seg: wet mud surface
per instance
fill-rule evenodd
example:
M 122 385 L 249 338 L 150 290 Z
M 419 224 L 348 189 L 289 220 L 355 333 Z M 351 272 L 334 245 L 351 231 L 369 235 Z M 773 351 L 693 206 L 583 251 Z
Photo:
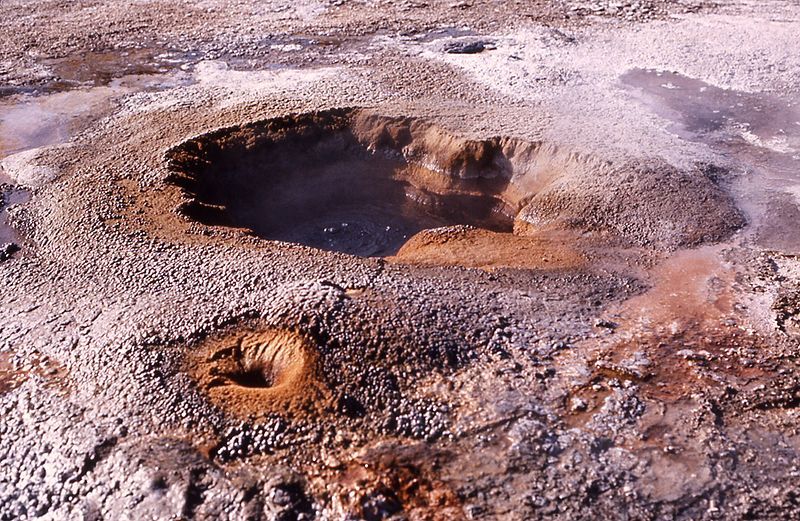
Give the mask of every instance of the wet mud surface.
M 749 93 L 720 88 L 679 74 L 649 70 L 633 70 L 622 76 L 621 81 L 644 98 L 658 114 L 675 122 L 669 129 L 684 138 L 709 144 L 736 158 L 740 165 L 748 170 L 749 178 L 741 181 L 739 190 L 746 195 L 749 213 L 755 225 L 755 240 L 762 247 L 795 254 L 800 236 L 795 225 L 799 200 L 795 197 L 800 185 L 800 102 L 796 99 L 760 93 Z
M 800 515 L 797 491 L 800 317 L 800 107 L 797 100 L 799 9 L 791 3 L 718 5 L 653 1 L 631 4 L 448 2 L 362 4 L 357 2 L 76 2 L 72 5 L 10 1 L 0 8 L 17 38 L 0 46 L 0 519 L 421 519 L 791 519 Z
M 0 88 L 0 99 L 22 95 L 33 95 L 52 94 L 93 87 L 113 86 L 122 82 L 124 78 L 162 75 L 170 72 L 190 70 L 203 57 L 198 53 L 146 48 L 133 48 L 116 50 L 83 52 L 63 57 L 42 60 L 41 64 L 50 70 L 52 76 L 42 83 L 19 85 L 5 85 Z

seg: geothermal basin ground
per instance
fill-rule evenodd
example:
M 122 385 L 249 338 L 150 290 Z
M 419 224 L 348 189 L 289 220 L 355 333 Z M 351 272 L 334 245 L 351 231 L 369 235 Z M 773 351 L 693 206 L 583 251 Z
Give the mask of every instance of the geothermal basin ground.
M 799 519 L 800 515 L 800 6 L 791 1 L 607 0 L 329 1 L 6 0 L 0 11 L 0 519 L 313 520 L 609 519 L 658 520 Z

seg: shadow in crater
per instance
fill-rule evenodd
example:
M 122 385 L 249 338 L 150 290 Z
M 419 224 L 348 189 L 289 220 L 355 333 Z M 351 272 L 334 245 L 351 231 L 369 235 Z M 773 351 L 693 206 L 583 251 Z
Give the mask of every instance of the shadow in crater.
M 412 235 L 424 229 L 455 225 L 467 225 L 509 233 L 513 227 L 513 212 L 500 196 L 508 184 L 511 173 L 498 140 L 472 141 L 456 138 L 436 128 L 407 119 L 360 117 L 351 111 L 341 110 L 281 118 L 221 131 L 188 142 L 170 152 L 173 168 L 173 182 L 183 187 L 192 200 L 182 209 L 188 216 L 203 223 L 244 228 L 262 238 L 302 244 L 316 248 L 367 257 L 394 255 Z

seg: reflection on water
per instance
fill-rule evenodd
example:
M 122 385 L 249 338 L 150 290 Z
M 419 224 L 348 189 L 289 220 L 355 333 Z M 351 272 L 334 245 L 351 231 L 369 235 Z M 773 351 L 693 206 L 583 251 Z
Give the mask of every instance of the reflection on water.
M 0 102 L 0 159 L 22 151 L 67 141 L 71 135 L 87 126 L 107 113 L 116 99 L 124 95 L 140 91 L 161 89 L 188 82 L 188 77 L 176 75 L 155 75 L 151 76 L 128 76 L 116 79 L 104 86 L 87 87 L 44 95 L 23 94 L 10 97 Z
M 0 89 L 0 249 L 0 256 L 7 256 L 5 245 L 20 243 L 19 233 L 9 224 L 9 208 L 26 203 L 30 198 L 30 192 L 17 184 L 11 164 L 13 155 L 29 150 L 67 142 L 74 134 L 87 128 L 94 122 L 111 112 L 115 102 L 123 96 L 137 92 L 158 90 L 191 83 L 193 79 L 187 71 L 201 58 L 197 54 L 167 52 L 150 49 L 141 49 L 133 51 L 92 52 L 44 62 L 52 69 L 56 79 L 44 85 L 30 86 L 5 86 Z M 164 74 L 176 68 L 181 70 Z
M 8 185 L 0 184 L 0 247 L 10 243 L 17 243 L 19 239 L 18 235 L 14 229 L 8 224 L 8 208 L 16 205 L 23 204 L 29 201 L 30 197 L 30 193 L 26 190 L 22 189 L 13 188 Z M 2 182 L 2 178 L 0 178 L 0 183 Z

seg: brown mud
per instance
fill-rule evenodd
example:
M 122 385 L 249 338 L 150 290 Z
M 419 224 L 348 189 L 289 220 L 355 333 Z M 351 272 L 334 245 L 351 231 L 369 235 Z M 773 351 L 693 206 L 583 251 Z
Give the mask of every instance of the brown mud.
M 24 375 L 14 369 L 13 365 L 10 360 L 10 356 L 6 353 L 0 353 L 0 396 L 10 391 L 19 386 L 24 378 Z
M 385 117 L 360 109 L 341 109 L 291 116 L 212 132 L 181 144 L 168 152 L 173 183 L 181 187 L 188 200 L 180 209 L 186 216 L 211 226 L 238 226 L 259 237 L 361 256 L 389 256 L 397 254 L 416 233 L 427 229 L 463 225 L 487 231 L 542 237 L 546 230 L 573 230 L 606 234 L 627 242 L 630 229 L 621 225 L 640 205 L 627 205 L 624 199 L 637 194 L 609 194 L 601 187 L 584 187 L 581 180 L 584 172 L 613 168 L 601 161 L 542 143 L 504 137 L 476 140 L 460 137 L 421 119 Z M 660 198 L 661 213 L 643 216 L 644 241 L 686 244 L 727 236 L 742 224 L 742 218 L 724 193 L 712 181 L 701 176 L 685 176 L 679 181 L 706 195 L 692 200 L 682 213 L 674 213 L 676 208 L 663 200 L 680 197 L 670 186 L 678 173 L 665 169 L 663 187 L 649 187 L 644 197 Z M 489 264 L 525 265 L 503 253 Z M 420 237 L 394 260 L 415 257 L 408 252 L 419 248 Z M 536 243 L 509 238 L 510 244 Z M 464 258 L 464 265 L 474 265 L 476 261 Z M 463 241 L 456 248 L 463 249 L 469 244 Z M 443 255 L 432 264 L 442 263 Z
M 217 334 L 201 343 L 191 361 L 189 370 L 196 378 L 201 389 L 210 399 L 235 415 L 243 417 L 258 416 L 277 411 L 288 415 L 308 413 L 324 406 L 325 391 L 317 362 L 319 356 L 318 349 L 314 342 L 300 334 L 288 330 L 235 328 L 230 334 Z
M 312 485 L 327 489 L 332 497 L 333 513 L 343 516 L 354 515 L 367 519 L 378 519 L 400 514 L 419 520 L 458 519 L 463 515 L 461 510 L 463 506 L 455 491 L 437 477 L 443 462 L 453 457 L 445 452 L 432 453 L 424 445 L 405 447 L 388 442 L 376 447 L 364 450 L 348 461 L 336 462 L 333 472 L 327 472 L 315 479 L 310 480 Z
M 390 260 L 395 262 L 419 265 L 438 266 L 456 265 L 466 267 L 486 269 L 513 268 L 536 270 L 571 270 L 578 269 L 586 265 L 586 255 L 580 250 L 581 238 L 575 236 L 575 232 L 560 230 L 538 230 L 522 235 L 510 233 L 499 233 L 488 230 L 469 227 L 449 227 L 422 231 L 410 238 Z

